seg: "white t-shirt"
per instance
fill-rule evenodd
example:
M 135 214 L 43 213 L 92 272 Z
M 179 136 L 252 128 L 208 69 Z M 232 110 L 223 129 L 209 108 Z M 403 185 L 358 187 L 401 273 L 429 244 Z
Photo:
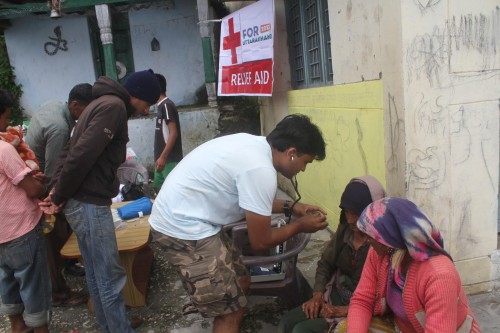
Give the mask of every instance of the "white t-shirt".
M 273 200 L 276 194 L 277 182 L 277 172 L 273 166 L 271 148 L 265 137 L 241 133 L 217 138 L 203 144 L 184 157 L 168 176 L 155 200 L 149 222 L 152 228 L 157 231 L 179 239 L 190 240 L 199 240 L 213 235 L 220 231 L 222 225 L 228 224 L 244 218 L 244 210 L 250 211 L 263 216 L 271 216 Z

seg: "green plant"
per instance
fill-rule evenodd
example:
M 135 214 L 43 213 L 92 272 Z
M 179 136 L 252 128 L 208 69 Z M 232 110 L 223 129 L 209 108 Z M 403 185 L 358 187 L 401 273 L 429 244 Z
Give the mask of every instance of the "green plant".
M 5 42 L 5 38 L 2 34 L 0 37 L 0 88 L 4 89 L 10 92 L 15 98 L 18 103 L 22 94 L 22 85 L 16 84 L 14 72 L 9 60 Z M 25 110 L 18 104 L 12 109 L 10 116 L 10 121 L 11 125 L 21 125 L 25 117 L 23 111 Z

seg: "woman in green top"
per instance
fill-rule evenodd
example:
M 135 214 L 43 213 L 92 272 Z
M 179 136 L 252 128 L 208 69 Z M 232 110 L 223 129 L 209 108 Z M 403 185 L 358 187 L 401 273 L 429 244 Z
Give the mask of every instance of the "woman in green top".
M 357 229 L 356 222 L 365 207 L 372 202 L 385 196 L 385 190 L 378 180 L 372 176 L 355 177 L 348 183 L 341 197 L 340 207 L 341 209 L 339 225 L 324 251 L 318 263 L 313 290 L 313 297 L 302 305 L 286 313 L 282 318 L 279 325 L 279 333 L 323 333 L 334 327 L 338 321 L 346 317 L 350 299 L 359 281 L 369 247 L 367 237 Z

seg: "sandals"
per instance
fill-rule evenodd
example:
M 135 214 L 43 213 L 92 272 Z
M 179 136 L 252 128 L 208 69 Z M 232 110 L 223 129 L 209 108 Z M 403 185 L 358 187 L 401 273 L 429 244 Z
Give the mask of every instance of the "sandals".
M 68 307 L 77 306 L 86 303 L 88 299 L 88 294 L 84 294 L 79 292 L 72 291 L 71 290 L 66 298 L 58 299 L 52 301 L 52 306 L 55 307 Z
M 182 314 L 185 316 L 191 314 L 200 312 L 198 310 L 193 303 L 190 302 L 183 305 L 182 310 Z
M 144 320 L 141 318 L 139 317 L 135 317 L 130 320 L 130 324 L 131 328 L 135 329 L 143 324 Z

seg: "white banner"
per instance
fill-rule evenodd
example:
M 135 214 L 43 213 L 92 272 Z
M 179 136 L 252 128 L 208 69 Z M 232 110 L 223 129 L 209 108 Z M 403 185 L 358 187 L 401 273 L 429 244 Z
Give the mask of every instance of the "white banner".
M 274 15 L 274 0 L 262 0 L 243 8 L 223 18 L 221 25 L 221 37 L 219 59 L 218 96 L 229 95 L 250 95 L 271 96 L 273 83 L 273 49 L 275 24 Z

